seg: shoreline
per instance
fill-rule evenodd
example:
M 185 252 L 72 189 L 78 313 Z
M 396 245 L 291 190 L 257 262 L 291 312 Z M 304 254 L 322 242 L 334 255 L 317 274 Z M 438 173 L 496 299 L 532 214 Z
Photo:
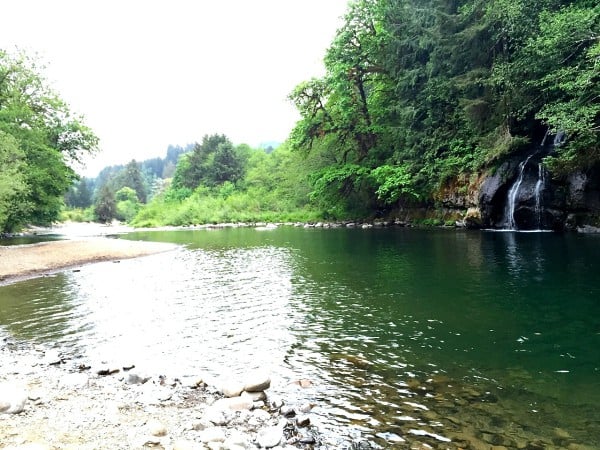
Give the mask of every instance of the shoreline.
M 0 286 L 46 275 L 92 263 L 141 257 L 173 250 L 180 247 L 174 244 L 116 239 L 106 237 L 79 237 L 77 238 L 42 242 L 33 244 L 6 246 L 0 246 Z
M 132 363 L 122 364 L 99 362 L 93 364 L 78 357 L 70 357 L 57 348 L 25 345 L 5 338 L 0 341 L 0 362 L 10 370 L 0 372 L 0 450 L 66 450 L 133 449 L 154 448 L 174 450 L 201 450 L 207 448 L 247 449 L 276 447 L 283 449 L 307 448 L 303 444 L 316 441 L 317 432 L 308 415 L 310 408 L 291 399 L 290 403 L 272 391 L 270 374 L 256 368 L 239 379 L 216 378 L 200 373 L 194 376 L 176 377 L 149 373 Z

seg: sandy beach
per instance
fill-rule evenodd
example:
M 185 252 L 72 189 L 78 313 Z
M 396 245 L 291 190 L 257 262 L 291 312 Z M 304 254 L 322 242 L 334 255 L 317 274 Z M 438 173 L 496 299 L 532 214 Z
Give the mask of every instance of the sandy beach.
M 64 229 L 58 229 L 66 239 L 26 245 L 6 246 L 0 246 L 0 284 L 5 284 L 85 264 L 102 261 L 126 259 L 158 253 L 175 249 L 176 245 L 164 243 L 135 241 L 111 238 L 97 232 L 99 227 L 86 227 L 87 233 L 82 232 L 84 228 L 78 228 L 79 233 L 72 233 L 72 230 Z M 113 230 L 107 228 L 103 230 Z

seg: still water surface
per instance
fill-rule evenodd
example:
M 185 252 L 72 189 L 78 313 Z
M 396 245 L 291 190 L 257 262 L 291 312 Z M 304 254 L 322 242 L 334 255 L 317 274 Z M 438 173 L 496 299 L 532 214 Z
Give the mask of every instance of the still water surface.
M 239 229 L 131 233 L 126 238 L 180 243 L 184 247 L 172 252 L 118 263 L 101 263 L 0 288 L 0 328 L 19 339 L 60 345 L 73 354 L 92 359 L 127 360 L 166 374 L 242 374 L 251 368 L 268 367 L 273 371 L 275 393 L 315 403 L 314 418 L 330 448 L 341 448 L 358 439 L 368 439 L 378 448 L 403 448 L 412 441 L 457 448 L 469 441 L 515 448 L 526 445 L 562 448 L 574 443 L 600 449 L 600 236 L 395 229 L 371 230 L 282 228 L 271 231 Z M 302 390 L 294 381 L 309 379 L 312 385 Z

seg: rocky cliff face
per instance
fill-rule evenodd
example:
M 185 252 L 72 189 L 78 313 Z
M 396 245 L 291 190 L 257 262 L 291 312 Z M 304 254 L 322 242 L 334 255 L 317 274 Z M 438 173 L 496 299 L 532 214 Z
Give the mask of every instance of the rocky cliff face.
M 467 210 L 464 216 L 465 226 L 473 228 L 484 228 L 530 230 L 540 229 L 567 230 L 587 225 L 600 226 L 600 168 L 583 173 L 579 172 L 571 174 L 568 178 L 556 180 L 539 165 L 545 154 L 541 152 L 536 154 L 518 155 L 505 161 L 496 170 L 481 175 L 467 184 L 454 183 L 443 190 L 440 199 L 445 208 Z

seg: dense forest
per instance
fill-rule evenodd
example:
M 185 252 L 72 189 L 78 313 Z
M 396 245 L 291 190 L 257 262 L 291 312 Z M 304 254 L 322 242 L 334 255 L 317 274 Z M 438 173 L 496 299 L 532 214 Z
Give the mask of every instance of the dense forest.
M 597 168 L 600 156 L 600 5 L 594 1 L 515 0 L 459 1 L 360 0 L 350 3 L 344 26 L 338 32 L 325 57 L 326 77 L 310 80 L 296 87 L 291 96 L 303 117 L 289 137 L 293 148 L 321 158 L 325 163 L 312 176 L 313 195 L 327 212 L 349 212 L 367 205 L 368 211 L 413 202 L 434 206 L 443 188 L 465 189 L 484 172 L 493 170 L 509 157 L 542 140 L 546 133 L 566 133 L 567 142 L 543 160 L 554 177 Z
M 140 226 L 177 225 L 222 221 L 350 219 L 392 216 L 407 207 L 436 211 L 451 204 L 458 218 L 478 202 L 485 179 L 496 176 L 503 196 L 519 162 L 548 135 L 565 136 L 560 143 L 539 156 L 540 166 L 559 187 L 546 195 L 555 206 L 570 195 L 567 180 L 575 174 L 588 180 L 600 173 L 600 6 L 593 0 L 560 1 L 556 0 L 356 0 L 349 2 L 344 22 L 324 56 L 325 76 L 305 81 L 292 89 L 289 98 L 302 116 L 284 144 L 268 151 L 233 144 L 225 135 L 213 134 L 188 147 L 169 147 L 166 157 L 105 169 L 97 179 L 75 181 L 65 200 L 70 207 L 90 207 L 82 216 L 106 221 L 116 217 Z M 3 55 L 0 64 L 0 159 L 5 167 L 0 178 L 0 226 L 8 230 L 22 223 L 51 221 L 60 207 L 56 195 L 74 179 L 63 160 L 77 157 L 76 150 L 94 148 L 94 136 L 54 97 L 29 95 L 28 83 L 38 87 L 40 79 L 22 62 Z M 53 169 L 39 167 L 40 152 L 50 152 L 56 163 Z M 37 103 L 43 99 L 46 113 L 40 113 Z M 58 170 L 58 177 L 48 177 L 48 170 Z

